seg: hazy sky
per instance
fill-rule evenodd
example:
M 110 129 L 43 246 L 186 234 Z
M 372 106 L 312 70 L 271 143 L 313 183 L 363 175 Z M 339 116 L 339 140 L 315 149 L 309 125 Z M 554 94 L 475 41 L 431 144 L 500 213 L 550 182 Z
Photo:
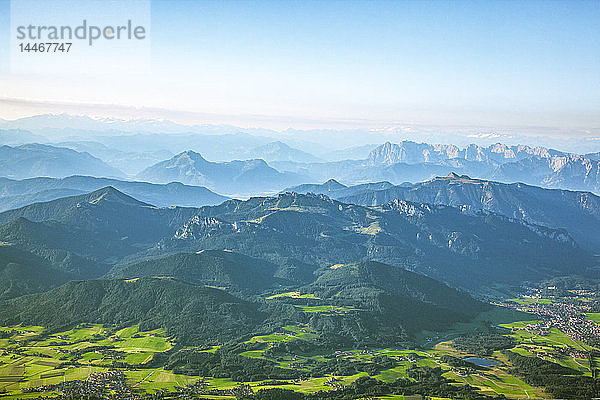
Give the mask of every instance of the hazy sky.
M 149 71 L 138 74 L 27 74 L 10 71 L 8 51 L 10 30 L 10 1 L 0 0 L 0 97 L 46 102 L 60 112 L 62 102 L 71 113 L 78 103 L 127 106 L 125 113 L 136 114 L 141 107 L 198 113 L 200 119 L 238 123 L 246 118 L 247 124 L 266 127 L 365 126 L 378 127 L 402 124 L 449 126 L 521 127 L 533 130 L 544 126 L 599 137 L 600 117 L 600 1 L 458 1 L 454 2 L 370 1 L 252 1 L 151 1 L 151 58 Z M 0 101 L 0 118 L 12 118 L 34 112 L 35 107 L 3 106 Z M 92 115 L 94 107 L 87 106 L 85 112 Z M 107 59 L 108 64 L 119 60 Z

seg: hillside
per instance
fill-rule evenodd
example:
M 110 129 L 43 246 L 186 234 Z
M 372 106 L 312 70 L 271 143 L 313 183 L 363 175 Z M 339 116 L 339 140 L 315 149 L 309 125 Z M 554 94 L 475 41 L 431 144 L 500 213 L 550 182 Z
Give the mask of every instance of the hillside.
M 106 274 L 113 265 L 125 257 L 153 246 L 162 238 L 173 234 L 178 226 L 191 217 L 194 209 L 178 208 L 169 208 L 159 209 L 138 201 L 109 187 L 85 195 L 63 198 L 44 203 L 37 203 L 21 208 L 0 213 L 0 240 L 43 260 L 44 264 L 70 275 L 70 279 L 96 279 Z
M 0 241 L 10 244 L 15 247 L 44 259 L 47 264 L 52 266 L 55 270 L 66 272 L 74 279 L 93 279 L 98 278 L 105 274 L 110 268 L 111 259 L 126 254 L 132 250 L 121 243 L 106 241 L 94 233 L 83 229 L 74 229 L 65 224 L 54 221 L 33 222 L 21 217 L 14 220 L 0 227 Z
M 483 304 L 475 301 L 465 294 L 423 275 L 414 273 L 401 268 L 373 261 L 338 265 L 326 269 L 308 288 L 319 297 L 326 298 L 335 297 L 338 302 L 354 302 L 362 297 L 355 294 L 359 291 L 368 292 L 369 290 L 385 293 L 399 297 L 416 299 L 433 307 L 443 308 L 448 312 L 456 312 L 471 316 L 487 308 Z
M 48 290 L 65 282 L 73 278 L 70 274 L 54 269 L 43 259 L 9 244 L 2 242 L 0 245 L 0 300 L 11 298 L 23 295 Z
M 313 282 L 315 270 L 333 265 L 371 260 L 386 263 L 424 274 L 454 286 L 485 294 L 494 285 L 516 285 L 525 280 L 540 280 L 568 274 L 589 275 L 597 263 L 565 230 L 550 228 L 483 210 L 476 210 L 396 200 L 377 207 L 367 207 L 338 202 L 322 195 L 283 194 L 276 197 L 252 198 L 246 201 L 230 200 L 219 205 L 196 208 L 158 208 L 147 205 L 109 187 L 89 194 L 35 204 L 0 214 L 0 224 L 12 223 L 0 237 L 48 258 L 60 266 L 63 258 L 45 255 L 57 251 L 72 255 L 69 260 L 83 258 L 104 265 L 130 265 L 179 253 L 195 253 L 201 250 L 229 250 L 276 264 L 276 277 L 303 284 Z M 185 274 L 185 269 L 167 267 L 167 271 Z
M 328 304 L 348 310 L 353 318 L 342 318 L 332 321 L 313 317 L 312 326 L 319 330 L 326 330 L 331 335 L 361 335 L 353 338 L 356 342 L 397 344 L 412 337 L 416 333 L 422 330 L 445 330 L 457 321 L 468 321 L 480 312 L 487 310 L 488 306 L 472 299 L 469 295 L 460 292 L 423 275 L 413 273 L 398 267 L 371 261 L 334 266 L 324 271 L 315 282 L 302 289 L 302 292 L 311 293 L 319 299 L 310 304 Z M 349 324 L 356 324 L 359 328 L 351 328 Z
M 154 329 L 162 327 L 179 342 L 199 344 L 221 342 L 236 338 L 253 329 L 263 320 L 264 316 L 252 305 L 217 289 L 199 287 L 168 279 L 141 279 L 132 281 L 114 280 L 110 281 L 102 280 L 71 282 L 45 293 L 12 299 L 1 303 L 0 312 L 0 324 L 5 325 L 13 325 L 23 322 L 42 325 L 52 330 L 67 329 L 79 323 L 90 322 L 128 326 L 140 323 L 142 329 Z
M 171 277 L 182 281 L 206 286 L 221 287 L 229 291 L 241 290 L 255 292 L 259 292 L 270 287 L 276 282 L 275 275 L 278 266 L 268 262 L 228 251 L 204 250 L 194 253 L 180 253 L 161 258 L 148 260 L 131 265 L 117 266 L 107 274 L 109 278 L 126 279 L 141 277 L 151 277 L 162 276 Z
M 315 344 L 334 346 L 354 344 L 387 345 L 406 343 L 421 329 L 442 330 L 459 321 L 468 321 L 487 307 L 466 295 L 423 276 L 384 264 L 369 262 L 345 266 L 323 273 L 315 283 L 299 290 L 312 290 L 317 296 L 308 307 L 301 299 L 298 306 L 292 298 L 272 296 L 265 300 L 243 301 L 222 290 L 189 284 L 168 277 L 83 281 L 72 281 L 48 292 L 25 296 L 0 302 L 0 324 L 7 325 L 22 323 L 39 324 L 54 330 L 61 330 L 82 323 L 99 323 L 121 327 L 140 323 L 143 331 L 163 327 L 178 343 L 191 345 L 214 344 L 273 330 L 289 324 L 306 324 L 316 333 Z M 247 264 L 239 264 L 236 268 L 243 268 Z

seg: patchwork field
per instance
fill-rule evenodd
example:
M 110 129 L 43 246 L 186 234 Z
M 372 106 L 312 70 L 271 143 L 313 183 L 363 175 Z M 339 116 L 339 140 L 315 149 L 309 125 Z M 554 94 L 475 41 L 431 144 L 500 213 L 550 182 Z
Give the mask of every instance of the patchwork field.
M 517 399 L 550 397 L 542 388 L 532 386 L 513 373 L 506 351 L 547 360 L 577 371 L 585 376 L 594 376 L 596 367 L 586 358 L 578 355 L 600 350 L 578 340 L 554 327 L 543 333 L 536 333 L 535 328 L 541 323 L 529 314 L 505 308 L 500 308 L 481 314 L 473 323 L 457 324 L 451 329 L 444 332 L 421 332 L 418 338 L 421 347 L 413 349 L 378 348 L 364 349 L 344 349 L 323 353 L 275 354 L 271 351 L 277 346 L 288 343 L 309 343 L 319 339 L 318 334 L 308 325 L 287 325 L 269 334 L 255 336 L 242 343 L 250 348 L 239 352 L 239 356 L 254 360 L 265 360 L 284 370 L 303 371 L 310 374 L 316 366 L 334 362 L 351 365 L 375 366 L 388 359 L 392 366 L 345 375 L 327 373 L 323 376 L 297 379 L 258 380 L 243 383 L 253 390 L 280 388 L 309 394 L 341 387 L 367 376 L 391 383 L 400 378 L 413 379 L 410 372 L 420 367 L 441 368 L 444 377 L 453 380 L 455 385 L 467 384 L 477 388 L 484 394 L 499 395 Z M 180 391 L 200 387 L 205 391 L 214 391 L 211 395 L 199 395 L 195 398 L 235 398 L 233 393 L 240 388 L 241 383 L 229 378 L 211 378 L 179 373 L 151 364 L 156 354 L 169 351 L 176 345 L 163 330 L 141 331 L 138 325 L 121 328 L 92 324 L 81 324 L 67 331 L 51 333 L 39 326 L 0 327 L 0 392 L 5 399 L 37 397 L 42 390 L 46 395 L 58 395 L 61 383 L 72 381 L 85 381 L 111 371 L 122 371 L 122 381 L 134 392 Z M 459 349 L 453 339 L 486 326 L 493 326 L 504 337 L 512 339 L 514 345 L 501 351 L 495 350 L 483 359 L 494 364 L 485 368 L 460 361 L 477 354 Z M 307 313 L 346 312 L 342 307 L 297 305 Z M 314 295 L 289 292 L 274 296 L 300 299 L 315 299 Z M 551 301 L 525 298 L 516 304 L 551 304 Z M 197 351 L 213 354 L 221 349 L 220 343 Z M 383 399 L 411 399 L 411 395 L 377 397 Z M 599 313 L 588 313 L 587 318 L 594 321 L 600 321 Z

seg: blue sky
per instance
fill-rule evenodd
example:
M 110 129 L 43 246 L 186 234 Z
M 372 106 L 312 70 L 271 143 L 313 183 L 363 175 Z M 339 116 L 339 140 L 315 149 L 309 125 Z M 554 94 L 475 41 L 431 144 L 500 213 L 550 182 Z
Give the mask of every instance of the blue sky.
M 145 107 L 219 116 L 222 122 L 233 116 L 264 116 L 265 125 L 275 124 L 279 127 L 328 126 L 386 126 L 396 124 L 418 124 L 442 126 L 529 127 L 555 127 L 565 130 L 597 132 L 600 122 L 600 1 L 459 1 L 455 2 L 361 1 L 231 1 L 152 1 L 151 51 L 151 72 L 142 74 L 102 75 L 29 76 L 8 71 L 8 1 L 0 0 L 2 36 L 0 47 L 0 96 L 38 101 L 116 105 L 126 107 Z M 260 125 L 260 118 L 255 118 L 251 124 Z

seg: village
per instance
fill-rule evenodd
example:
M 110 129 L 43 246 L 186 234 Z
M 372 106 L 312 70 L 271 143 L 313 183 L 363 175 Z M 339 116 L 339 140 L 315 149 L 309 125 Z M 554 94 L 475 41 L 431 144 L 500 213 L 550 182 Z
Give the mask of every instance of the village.
M 535 354 L 541 358 L 554 360 L 564 356 L 568 356 L 577 359 L 587 359 L 590 364 L 590 370 L 595 377 L 597 373 L 594 365 L 594 357 L 598 355 L 598 351 L 593 348 L 600 344 L 600 324 L 590 318 L 595 310 L 591 299 L 595 299 L 596 292 L 588 290 L 568 290 L 569 296 L 553 296 L 549 300 L 547 294 L 557 290 L 554 286 L 542 288 L 526 287 L 527 292 L 522 298 L 505 301 L 500 305 L 519 311 L 535 315 L 540 320 L 529 323 L 519 328 L 512 328 L 511 331 L 523 330 L 534 336 L 548 337 L 551 333 L 552 329 L 556 329 L 571 338 L 573 342 L 569 344 L 561 343 L 550 343 L 546 344 L 552 351 L 541 351 Z

